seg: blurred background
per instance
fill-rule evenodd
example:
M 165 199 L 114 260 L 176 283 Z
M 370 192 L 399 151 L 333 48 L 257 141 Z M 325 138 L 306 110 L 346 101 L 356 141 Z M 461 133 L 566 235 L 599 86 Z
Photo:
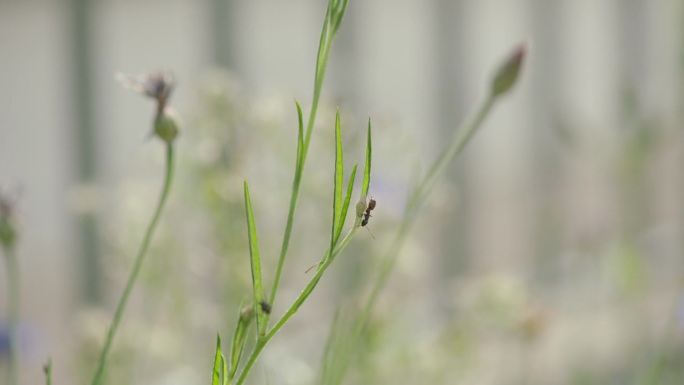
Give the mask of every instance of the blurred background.
M 319 259 L 327 244 L 335 108 L 341 108 L 347 167 L 363 160 L 367 117 L 374 119 L 374 156 L 371 192 L 378 203 L 368 231 L 360 231 L 323 280 L 310 300 L 265 350 L 250 378 L 253 384 L 318 384 L 321 357 L 336 309 L 358 304 L 373 276 L 379 255 L 392 242 L 410 187 L 485 94 L 491 74 L 516 44 L 526 41 L 530 48 L 520 83 L 495 108 L 461 158 L 457 159 L 424 206 L 376 308 L 359 353 L 352 361 L 346 383 L 527 384 L 606 384 L 649 383 L 654 368 L 662 368 L 662 384 L 684 384 L 682 260 L 684 205 L 683 148 L 684 2 L 673 0 L 548 1 L 536 0 L 424 1 L 352 0 L 332 52 L 281 290 L 273 313 L 281 315 L 310 278 L 304 271 Z M 202 0 L 86 1 L 0 0 L 0 187 L 15 205 L 20 237 L 17 251 L 21 270 L 21 384 L 42 383 L 42 364 L 52 356 L 55 384 L 86 383 L 93 373 L 99 349 L 157 196 L 163 176 L 163 146 L 150 135 L 154 103 L 121 87 L 113 77 L 118 72 L 137 74 L 163 68 L 173 72 L 178 84 L 171 101 L 183 119 L 176 183 L 112 355 L 111 383 L 194 384 L 208 383 L 217 330 L 229 341 L 241 302 L 249 295 L 251 284 L 241 183 L 248 178 L 260 238 L 266 286 L 270 289 L 287 213 L 296 147 L 296 97 L 308 115 L 312 94 L 315 59 L 326 2 L 310 0 L 280 1 Z M 7 300 L 0 294 L 0 338 L 4 330 Z M 0 293 L 6 294 L 6 266 L 0 263 Z M 0 344 L 0 369 L 6 365 L 6 345 Z

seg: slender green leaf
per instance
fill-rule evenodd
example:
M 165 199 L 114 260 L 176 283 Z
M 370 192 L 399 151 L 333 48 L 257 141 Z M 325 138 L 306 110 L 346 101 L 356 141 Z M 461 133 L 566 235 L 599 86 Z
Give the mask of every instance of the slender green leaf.
M 295 173 L 297 178 L 301 178 L 301 170 L 303 162 L 302 161 L 304 148 L 303 137 L 304 139 L 303 128 L 304 124 L 303 123 L 303 116 L 301 107 L 298 101 L 295 100 L 296 105 L 297 109 L 298 119 L 298 133 L 297 150 L 296 169 Z
M 263 291 L 260 260 L 258 245 L 257 233 L 253 213 L 247 180 L 244 181 L 244 189 L 246 212 L 246 216 L 248 228 L 250 254 L 251 258 L 251 267 L 253 286 L 253 309 L 256 315 L 257 329 L 260 337 L 264 335 L 266 326 L 265 322 L 265 315 L 259 305 L 263 299 Z
M 339 223 L 339 219 L 341 216 L 343 180 L 344 175 L 343 164 L 343 150 L 341 134 L 340 114 L 338 109 L 336 116 L 335 131 L 335 163 L 334 182 L 333 205 L 333 215 L 332 222 L 331 243 L 329 252 L 329 256 L 334 249 L 337 238 Z
M 223 385 L 221 380 L 222 376 L 222 370 L 223 364 L 222 362 L 221 343 L 220 335 L 217 332 L 217 338 L 215 354 L 212 376 L 212 385 Z
M 347 215 L 352 195 L 358 164 L 355 164 L 353 168 L 348 182 L 346 195 L 343 203 L 340 218 L 339 216 L 337 231 L 335 235 L 335 245 L 337 245 L 342 232 L 343 228 Z
M 254 315 L 252 306 L 243 309 L 241 305 L 241 310 L 239 313 L 238 320 L 234 334 L 231 348 L 230 365 L 227 377 L 229 381 L 232 380 L 236 372 L 245 346 L 250 325 Z
M 297 100 L 295 100 L 298 117 L 298 135 L 295 174 L 293 179 L 292 188 L 292 193 L 285 230 L 283 237 L 280 254 L 277 265 L 270 296 L 271 304 L 274 304 L 281 275 L 291 236 L 292 229 L 296 205 L 304 167 L 308 145 L 304 138 L 303 117 L 301 106 Z M 266 314 L 266 324 L 270 315 Z
M 228 379 L 228 363 L 224 354 L 222 353 L 221 353 L 222 373 L 222 382 L 221 380 L 222 385 L 229 385 L 229 384 L 232 379 Z
M 361 193 L 362 198 L 365 198 L 367 196 L 370 184 L 371 165 L 372 157 L 372 151 L 371 128 L 371 122 L 370 117 L 368 121 L 367 138 L 367 143 L 365 164 L 363 181 Z

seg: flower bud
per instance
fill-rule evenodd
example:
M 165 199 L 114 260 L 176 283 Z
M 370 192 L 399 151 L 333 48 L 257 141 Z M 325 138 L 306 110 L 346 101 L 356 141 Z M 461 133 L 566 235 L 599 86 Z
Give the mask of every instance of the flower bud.
M 240 316 L 240 321 L 243 322 L 249 322 L 253 317 L 254 313 L 252 305 L 247 305 L 241 309 Z
M 156 114 L 154 125 L 154 134 L 163 140 L 168 144 L 172 144 L 178 135 L 179 130 L 178 129 L 177 117 L 174 111 L 168 107 Z
M 525 45 L 521 43 L 513 52 L 506 61 L 499 69 L 494 78 L 492 84 L 491 92 L 493 97 L 497 97 L 504 94 L 510 90 L 515 84 L 519 75 L 527 49 Z
M 17 239 L 17 234 L 13 216 L 11 204 L 1 197 L 0 198 L 0 246 L 6 249 L 12 249 Z
M 357 217 L 362 217 L 366 211 L 367 205 L 365 195 L 363 198 L 356 202 L 356 211 Z

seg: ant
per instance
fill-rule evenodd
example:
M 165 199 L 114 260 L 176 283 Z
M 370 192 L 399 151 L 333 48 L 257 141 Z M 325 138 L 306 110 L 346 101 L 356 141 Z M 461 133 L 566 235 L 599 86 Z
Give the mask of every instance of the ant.
M 368 224 L 369 219 L 371 216 L 370 212 L 376 207 L 376 201 L 375 199 L 371 197 L 366 209 L 364 213 L 362 214 L 364 218 L 361 222 L 361 226 L 364 227 Z
M 357 216 L 363 218 L 361 221 L 360 226 L 366 228 L 374 239 L 375 239 L 373 234 L 368 227 L 366 227 L 368 223 L 371 216 L 371 211 L 375 209 L 376 205 L 376 200 L 371 197 L 367 204 L 363 201 L 359 201 L 357 204 Z M 319 263 L 317 263 L 305 270 L 305 274 L 307 273 L 315 267 L 319 266 Z
M 272 313 L 271 312 L 271 305 L 265 300 L 261 300 L 259 303 L 261 309 L 263 313 L 268 314 Z
M 363 207 L 363 201 L 361 207 L 357 207 L 358 216 L 363 218 L 361 221 L 360 226 L 363 227 L 367 226 L 368 223 L 371 216 L 371 212 L 376 206 L 376 200 L 371 197 L 364 211 L 359 209 Z M 375 238 L 373 234 L 368 227 L 366 227 L 374 240 Z

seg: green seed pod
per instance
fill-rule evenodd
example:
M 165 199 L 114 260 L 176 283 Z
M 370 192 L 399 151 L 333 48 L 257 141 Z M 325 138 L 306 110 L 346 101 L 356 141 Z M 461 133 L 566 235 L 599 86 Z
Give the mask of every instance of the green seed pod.
M 513 52 L 506 61 L 500 68 L 496 74 L 492 82 L 492 86 L 491 90 L 492 96 L 497 97 L 504 94 L 510 90 L 515 84 L 519 75 L 526 52 L 526 45 L 519 45 Z
M 172 144 L 178 135 L 179 132 L 178 127 L 177 118 L 174 112 L 170 108 L 166 108 L 156 115 L 154 123 L 154 134 L 163 140 L 168 144 Z

